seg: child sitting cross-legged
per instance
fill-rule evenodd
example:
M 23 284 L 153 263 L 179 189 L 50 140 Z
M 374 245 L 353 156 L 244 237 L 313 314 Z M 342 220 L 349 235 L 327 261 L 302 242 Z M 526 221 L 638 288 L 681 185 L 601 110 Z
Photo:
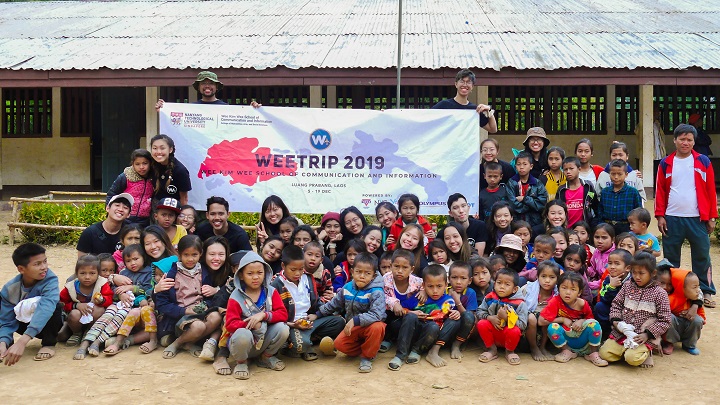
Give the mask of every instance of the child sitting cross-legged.
M 415 258 L 412 252 L 404 249 L 396 249 L 392 256 L 392 271 L 383 276 L 385 297 L 387 312 L 387 323 L 385 340 L 381 346 L 381 350 L 387 351 L 392 340 L 396 340 L 397 345 L 395 357 L 387 364 L 390 370 L 399 370 L 403 363 L 414 364 L 419 363 L 422 351 L 427 351 L 435 342 L 439 333 L 439 326 L 431 320 L 425 320 L 426 314 L 416 309 L 419 303 L 418 294 L 422 289 L 423 280 L 413 274 Z
M 518 290 L 519 277 L 516 272 L 506 269 L 500 269 L 496 274 L 494 286 L 494 291 L 487 295 L 477 311 L 478 321 L 477 326 L 478 332 L 485 346 L 489 349 L 480 355 L 479 361 L 486 363 L 496 359 L 498 355 L 498 346 L 506 348 L 506 358 L 509 364 L 514 365 L 520 364 L 520 359 L 515 350 L 527 325 L 528 314 L 527 307 L 521 294 Z
M 257 366 L 281 372 L 285 367 L 285 363 L 274 356 L 289 338 L 288 317 L 288 313 L 277 290 L 271 285 L 272 269 L 259 255 L 252 251 L 232 254 L 240 256 L 237 270 L 234 276 L 235 289 L 228 300 L 224 332 L 221 340 L 227 340 L 227 346 L 232 356 L 238 362 L 233 371 L 234 378 L 245 380 L 250 377 L 247 360 L 251 358 L 258 358 Z
M 632 279 L 624 283 L 611 305 L 610 318 L 613 323 L 613 329 L 609 338 L 600 349 L 600 355 L 605 361 L 614 362 L 624 358 L 628 364 L 645 368 L 653 367 L 652 350 L 658 348 L 660 337 L 667 332 L 671 324 L 671 312 L 667 293 L 657 282 L 656 260 L 652 254 L 644 252 L 638 252 L 630 263 Z
M 555 361 L 565 363 L 578 356 L 583 354 L 585 359 L 600 367 L 607 366 L 608 362 L 600 358 L 597 351 L 601 343 L 602 330 L 599 324 L 593 317 L 589 303 L 580 297 L 585 281 L 578 273 L 567 271 L 559 278 L 559 294 L 551 299 L 540 315 L 538 326 L 548 326 L 548 334 L 552 343 L 562 351 L 555 356 Z
M 305 257 L 301 248 L 292 244 L 283 249 L 281 260 L 283 271 L 270 284 L 277 290 L 288 313 L 288 320 L 287 324 L 290 328 L 289 337 L 290 346 L 287 352 L 292 356 L 300 356 L 307 361 L 317 360 L 318 356 L 313 348 L 313 344 L 322 341 L 320 348 L 330 348 L 324 355 L 335 355 L 332 345 L 332 339 L 340 333 L 345 325 L 344 321 L 340 316 L 332 315 L 318 319 L 316 313 L 320 301 L 317 293 L 316 282 L 312 274 L 308 274 L 305 270 Z
M 444 323 L 440 333 L 439 340 L 445 342 L 452 341 L 451 352 L 451 359 L 462 359 L 461 345 L 468 340 L 475 328 L 476 321 L 475 312 L 478 307 L 477 297 L 475 291 L 469 287 L 472 281 L 472 268 L 470 264 L 464 262 L 456 261 L 451 265 L 450 270 L 448 294 L 452 297 L 455 303 L 456 309 L 460 314 L 460 319 L 448 318 Z M 454 333 L 449 333 L 449 329 L 458 324 Z
M 436 265 L 429 265 L 423 271 L 423 288 L 427 296 L 427 300 L 417 308 L 426 315 L 419 318 L 432 321 L 441 326 L 437 340 L 430 350 L 426 357 L 426 361 L 436 367 L 441 367 L 446 365 L 445 360 L 440 357 L 439 352 L 440 350 L 448 340 L 454 340 L 460 326 L 460 313 L 456 308 L 456 303 L 450 295 L 446 293 L 447 287 L 447 280 L 445 271 L 442 266 Z
M 346 321 L 345 327 L 335 340 L 334 345 L 336 349 L 352 357 L 361 356 L 359 371 L 366 374 L 372 370 L 372 362 L 378 351 L 384 336 L 386 324 L 383 322 L 386 316 L 385 309 L 385 295 L 383 291 L 383 278 L 377 274 L 377 256 L 363 251 L 355 257 L 354 264 L 352 268 L 352 280 L 346 283 L 338 292 L 331 301 L 322 305 L 316 314 L 319 319 L 339 313 L 343 314 Z

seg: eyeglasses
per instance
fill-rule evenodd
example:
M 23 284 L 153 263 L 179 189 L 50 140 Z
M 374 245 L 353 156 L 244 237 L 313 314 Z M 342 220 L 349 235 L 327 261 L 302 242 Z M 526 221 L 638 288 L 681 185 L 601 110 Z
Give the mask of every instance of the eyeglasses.
M 458 80 L 457 83 L 466 85 L 471 86 L 475 85 L 473 81 L 465 80 Z
M 485 153 L 492 153 L 497 151 L 497 149 L 495 148 L 484 148 L 480 150 L 482 151 L 480 152 Z
M 543 139 L 541 138 L 535 137 L 531 137 L 528 142 L 531 143 L 543 143 Z
M 179 214 L 178 218 L 179 217 L 181 219 L 187 219 L 192 220 L 194 219 L 194 215 L 186 214 Z
M 361 219 L 359 217 L 355 217 L 355 218 L 349 220 L 345 220 L 345 222 L 344 222 L 346 226 L 350 226 L 351 224 L 356 223 L 354 224 L 362 223 Z

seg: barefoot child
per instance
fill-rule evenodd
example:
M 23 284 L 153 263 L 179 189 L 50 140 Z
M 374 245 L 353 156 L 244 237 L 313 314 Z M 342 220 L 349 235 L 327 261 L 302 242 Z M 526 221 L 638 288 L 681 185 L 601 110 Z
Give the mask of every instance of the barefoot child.
M 207 336 L 220 326 L 221 317 L 216 309 L 208 311 L 208 306 L 204 297 L 201 292 L 204 286 L 212 286 L 212 276 L 208 270 L 203 268 L 200 262 L 203 249 L 202 243 L 199 237 L 195 235 L 185 235 L 178 244 L 179 261 L 173 264 L 166 277 L 175 280 L 174 286 L 168 290 L 156 294 L 156 305 L 158 312 L 162 317 L 159 323 L 158 337 L 168 336 L 175 337 L 175 341 L 167 346 L 163 352 L 163 358 L 168 359 L 175 357 L 179 349 L 189 349 L 191 345 L 202 338 Z
M 372 361 L 376 356 L 385 333 L 385 295 L 383 291 L 383 278 L 376 274 L 377 258 L 374 254 L 363 252 L 356 256 L 352 272 L 352 279 L 344 285 L 331 301 L 322 305 L 316 314 L 319 319 L 338 313 L 343 314 L 346 321 L 343 331 L 335 338 L 334 345 L 336 349 L 352 357 L 361 356 L 359 371 L 366 374 L 372 370 Z
M 594 316 L 600 324 L 603 332 L 603 339 L 607 339 L 612 329 L 612 324 L 610 318 L 610 310 L 612 302 L 622 286 L 629 279 L 630 267 L 632 256 L 627 250 L 621 249 L 616 249 L 608 256 L 607 275 L 603 280 L 598 295 L 598 301 L 594 308 Z
M 614 362 L 624 358 L 628 364 L 645 368 L 653 367 L 652 350 L 658 348 L 660 337 L 667 332 L 671 325 L 671 314 L 667 292 L 657 282 L 656 260 L 651 254 L 644 252 L 639 252 L 631 262 L 632 279 L 623 285 L 611 305 L 610 318 L 613 322 L 613 329 L 609 338 L 600 349 L 600 355 L 605 361 Z
M 52 358 L 55 353 L 54 349 L 62 323 L 62 306 L 58 305 L 59 293 L 57 276 L 48 268 L 45 248 L 35 243 L 24 243 L 16 248 L 11 256 L 19 274 L 5 284 L 0 293 L 2 304 L 0 308 L 0 362 L 4 361 L 5 365 L 12 366 L 20 360 L 28 343 L 35 337 L 41 339 L 41 347 L 34 359 L 38 362 Z M 21 336 L 14 342 L 13 332 Z
M 303 247 L 304 259 L 304 264 L 305 272 L 311 275 L 314 279 L 315 293 L 321 303 L 327 302 L 333 298 L 334 294 L 332 283 L 333 279 L 333 275 L 331 270 L 323 265 L 322 245 L 318 242 L 310 242 Z
M 460 313 L 456 308 L 456 303 L 449 294 L 446 293 L 447 287 L 447 281 L 446 274 L 442 266 L 436 265 L 430 265 L 425 268 L 423 272 L 423 289 L 427 295 L 427 299 L 424 304 L 420 305 L 417 309 L 426 314 L 425 319 L 435 321 L 440 327 L 438 339 L 429 351 L 426 357 L 426 361 L 436 367 L 446 366 L 446 362 L 438 353 L 448 340 L 453 340 L 460 326 L 460 322 L 448 322 L 448 320 L 460 321 Z
M 537 280 L 526 284 L 521 291 L 522 291 L 528 311 L 528 325 L 526 331 L 526 338 L 529 344 L 532 358 L 536 361 L 543 361 L 550 360 L 553 356 L 546 350 L 547 336 L 547 330 L 544 325 L 540 326 L 538 323 L 540 314 L 547 305 L 550 300 L 558 294 L 558 290 L 557 286 L 560 275 L 560 267 L 553 261 L 547 260 L 539 263 L 537 267 Z M 542 338 L 538 339 L 538 329 L 539 325 L 541 332 L 540 337 Z
M 387 314 L 385 340 L 381 346 L 389 348 L 392 341 L 396 339 L 397 347 L 395 356 L 388 364 L 389 369 L 395 371 L 399 370 L 403 363 L 416 364 L 420 361 L 421 354 L 429 349 L 435 342 L 439 333 L 439 327 L 435 322 L 425 320 L 426 314 L 416 309 L 419 303 L 417 295 L 422 289 L 422 279 L 414 275 L 414 255 L 409 251 L 402 249 L 395 249 L 392 258 L 392 271 L 383 276 L 385 299 Z
M 274 356 L 287 340 L 289 335 L 289 328 L 285 323 L 288 319 L 288 313 L 277 290 L 270 285 L 273 270 L 263 261 L 261 257 L 252 251 L 236 253 L 242 255 L 238 264 L 239 268 L 234 277 L 235 288 L 228 302 L 225 323 L 225 336 L 228 340 L 228 347 L 232 356 L 238 362 L 233 371 L 234 378 L 245 380 L 250 377 L 247 360 L 253 358 L 257 358 L 257 366 L 281 372 L 285 367 L 284 362 Z M 258 332 L 265 330 L 263 340 L 258 340 L 259 336 Z
M 289 340 L 290 346 L 287 352 L 296 357 L 299 356 L 308 361 L 318 360 L 318 356 L 313 347 L 313 343 L 318 343 L 322 340 L 327 340 L 321 347 L 331 346 L 330 342 L 343 330 L 345 323 L 341 317 L 336 315 L 329 316 L 318 319 L 316 313 L 320 303 L 317 293 L 313 276 L 305 271 L 305 259 L 302 249 L 292 245 L 284 248 L 282 254 L 282 272 L 270 284 L 279 292 L 283 303 L 288 313 Z M 334 355 L 334 351 L 330 350 L 325 355 Z
M 95 255 L 84 255 L 77 260 L 75 270 L 76 279 L 68 282 L 60 293 L 60 301 L 64 304 L 63 308 L 67 315 L 66 323 L 72 333 L 66 344 L 71 347 L 79 344 L 85 331 L 89 329 L 96 320 L 100 318 L 113 301 L 113 292 L 106 278 L 100 278 L 98 273 L 99 263 Z M 74 359 L 84 359 L 86 348 L 80 348 L 75 355 Z
M 486 363 L 496 359 L 498 355 L 498 346 L 506 348 L 506 359 L 510 365 L 520 365 L 520 359 L 515 351 L 523 332 L 527 328 L 528 311 L 522 295 L 518 290 L 519 277 L 514 271 L 506 269 L 501 269 L 497 272 L 494 287 L 494 291 L 487 295 L 477 312 L 478 318 L 477 328 L 480 336 L 485 346 L 489 349 L 480 355 L 479 361 Z
M 451 359 L 462 359 L 461 345 L 468 340 L 475 328 L 476 321 L 475 316 L 478 306 L 477 297 L 475 291 L 469 287 L 472 281 L 472 268 L 468 263 L 457 261 L 450 266 L 450 272 L 448 293 L 453 299 L 456 305 L 456 309 L 460 314 L 460 319 L 457 320 L 450 318 L 444 321 L 443 327 L 440 333 L 439 339 L 445 342 L 452 341 L 451 352 Z M 458 323 L 457 331 L 453 334 L 447 333 L 454 323 Z
M 601 343 L 601 329 L 599 323 L 593 319 L 591 308 L 588 302 L 579 297 L 580 293 L 583 289 L 584 280 L 579 274 L 572 272 L 566 272 L 560 277 L 559 286 L 559 294 L 551 299 L 546 308 L 540 313 L 539 326 L 548 326 L 548 334 L 552 343 L 562 351 L 555 356 L 555 361 L 565 363 L 582 354 L 585 359 L 600 367 L 608 366 L 608 362 L 600 358 L 597 351 Z

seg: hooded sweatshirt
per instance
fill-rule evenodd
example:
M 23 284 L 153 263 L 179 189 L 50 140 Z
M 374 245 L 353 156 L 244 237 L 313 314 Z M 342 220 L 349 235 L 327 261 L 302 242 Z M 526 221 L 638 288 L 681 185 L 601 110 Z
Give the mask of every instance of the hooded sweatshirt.
M 484 300 L 476 312 L 477 318 L 481 320 L 486 319 L 490 316 L 496 315 L 501 307 L 505 305 L 509 305 L 514 309 L 518 316 L 518 319 L 515 325 L 521 330 L 525 330 L 527 326 L 528 316 L 528 310 L 522 294 L 519 290 L 513 295 L 505 298 L 500 298 L 495 291 L 493 291 L 486 295 Z
M 316 314 L 320 318 L 326 316 L 333 315 L 335 312 L 343 314 L 346 322 L 353 320 L 355 326 L 367 326 L 375 322 L 385 321 L 386 315 L 385 307 L 386 308 L 383 277 L 378 274 L 368 285 L 362 288 L 358 288 L 354 280 L 347 283 L 337 293 L 331 301 L 321 306 Z
M 271 285 L 271 280 L 273 275 L 271 267 L 256 253 L 252 251 L 248 251 L 240 260 L 238 271 L 235 273 L 234 278 L 235 289 L 230 296 L 228 301 L 225 322 L 225 326 L 224 337 L 230 337 L 237 330 L 246 327 L 248 318 L 258 313 L 265 313 L 264 321 L 270 324 L 284 322 L 288 321 L 288 312 L 283 303 L 280 295 L 276 289 Z M 245 284 L 242 280 L 241 274 L 244 267 L 252 262 L 258 262 L 262 264 L 265 270 L 265 277 L 261 286 L 261 294 L 256 302 L 245 293 Z

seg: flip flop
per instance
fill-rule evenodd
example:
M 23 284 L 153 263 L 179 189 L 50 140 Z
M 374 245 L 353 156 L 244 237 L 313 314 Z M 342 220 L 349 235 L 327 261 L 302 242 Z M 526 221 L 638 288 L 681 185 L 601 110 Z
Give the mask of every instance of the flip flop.
M 34 357 L 33 359 L 36 361 L 44 361 L 54 357 L 55 353 L 54 349 L 50 347 L 41 347 L 41 348 L 38 352 Z
M 180 349 L 173 344 L 170 344 L 169 346 L 165 348 L 161 356 L 165 359 L 169 359 L 174 358 L 179 350 Z
M 479 356 L 479 361 L 485 363 L 487 363 L 494 360 L 498 358 L 498 357 L 497 353 L 492 354 L 494 353 L 488 351 L 483 353 Z
M 250 378 L 248 366 L 246 363 L 240 363 L 235 366 L 233 373 L 234 378 L 241 380 L 246 380 Z
M 72 334 L 68 339 L 66 342 L 66 346 L 69 347 L 74 347 L 78 345 L 82 339 L 82 334 Z
M 102 353 L 106 356 L 113 356 L 117 354 L 124 349 L 114 344 L 112 344 L 105 348 L 106 349 Z
M 520 363 L 520 357 L 515 353 L 507 353 L 505 357 L 506 357 L 506 359 L 510 365 L 519 365 Z
M 710 295 L 707 295 L 703 300 L 703 305 L 708 308 L 715 308 L 716 306 L 716 302 L 712 297 L 714 296 Z
M 139 346 L 139 350 L 144 354 L 148 354 L 152 352 L 157 349 L 157 342 L 151 342 L 146 342 Z M 152 346 L 152 347 L 149 346 L 153 345 Z
M 388 341 L 382 341 L 382 342 L 378 351 L 380 353 L 384 353 L 388 351 L 391 347 L 392 346 L 392 342 Z
M 403 363 L 403 362 L 400 358 L 396 357 L 395 357 L 389 362 L 388 367 L 389 369 L 393 371 L 396 371 L 400 369 Z
M 313 352 L 307 352 L 309 353 L 304 353 L 301 355 L 304 361 L 314 361 L 318 359 L 319 357 L 317 353 Z
M 285 363 L 281 360 L 274 356 L 268 357 L 262 356 L 257 360 L 257 365 L 260 367 L 267 368 L 276 371 L 282 371 L 285 367 Z

